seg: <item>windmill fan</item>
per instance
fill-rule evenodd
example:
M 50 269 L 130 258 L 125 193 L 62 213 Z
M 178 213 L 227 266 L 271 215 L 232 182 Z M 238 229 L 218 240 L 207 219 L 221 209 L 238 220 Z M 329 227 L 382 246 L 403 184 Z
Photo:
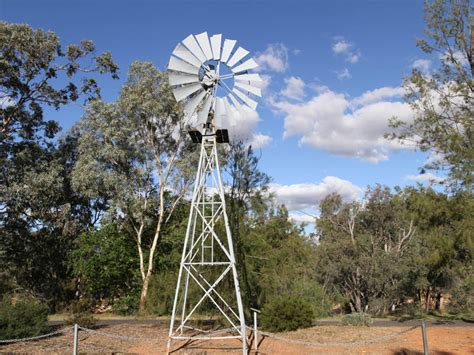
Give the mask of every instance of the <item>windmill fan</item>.
M 190 35 L 176 46 L 173 52 L 168 65 L 170 83 L 176 100 L 185 103 L 183 107 L 186 119 L 193 127 L 202 130 L 206 123 L 212 124 L 215 129 L 226 129 L 235 125 L 239 118 L 245 115 L 245 111 L 249 109 L 256 110 L 257 102 L 252 99 L 251 95 L 261 96 L 261 89 L 255 84 L 262 81 L 259 75 L 248 71 L 259 67 L 253 58 L 246 59 L 249 52 L 240 46 L 236 49 L 236 41 L 228 39 L 222 40 L 222 34 L 216 34 L 209 38 L 206 31 L 197 35 Z M 209 113 L 213 113 L 213 122 L 208 122 Z

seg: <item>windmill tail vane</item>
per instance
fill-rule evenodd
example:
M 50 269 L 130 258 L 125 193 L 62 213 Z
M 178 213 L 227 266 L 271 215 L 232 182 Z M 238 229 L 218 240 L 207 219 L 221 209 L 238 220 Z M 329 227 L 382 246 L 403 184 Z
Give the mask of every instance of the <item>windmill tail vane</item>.
M 247 58 L 249 52 L 236 44 L 235 40 L 223 39 L 221 34 L 216 34 L 210 37 L 204 32 L 196 35 L 190 35 L 176 46 L 168 63 L 169 81 L 176 100 L 182 103 L 186 121 L 190 125 L 189 133 L 193 142 L 200 144 L 200 157 L 193 192 L 173 305 L 169 332 L 168 351 L 173 340 L 186 340 L 239 339 L 242 343 L 242 350 L 245 355 L 247 349 L 244 312 L 239 284 L 231 232 L 226 209 L 224 190 L 217 151 L 217 143 L 229 143 L 229 130 L 239 124 L 244 124 L 247 110 L 255 110 L 258 104 L 252 97 L 261 95 L 261 90 L 258 86 L 262 81 L 259 74 L 249 72 L 259 66 L 253 58 Z M 230 331 L 224 334 L 214 334 L 206 330 L 200 330 L 193 326 L 196 315 L 216 312 L 229 327 Z

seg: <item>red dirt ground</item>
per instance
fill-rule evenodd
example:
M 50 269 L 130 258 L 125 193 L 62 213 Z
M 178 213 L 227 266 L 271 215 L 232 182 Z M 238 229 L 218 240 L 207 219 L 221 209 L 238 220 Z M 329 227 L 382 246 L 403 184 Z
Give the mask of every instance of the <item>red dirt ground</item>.
M 123 336 L 152 339 L 148 341 L 136 341 L 110 338 L 99 334 L 82 331 L 79 334 L 79 353 L 113 353 L 162 354 L 166 352 L 167 329 L 159 326 L 153 325 L 122 324 L 103 327 L 97 331 Z M 307 346 L 265 337 L 260 342 L 258 353 L 263 354 L 423 354 L 421 331 L 419 327 L 392 338 L 375 343 L 363 345 L 348 344 L 335 346 Z M 286 333 L 281 333 L 277 335 L 289 339 L 323 343 L 332 342 L 345 343 L 349 342 L 374 340 L 384 336 L 394 335 L 408 329 L 407 327 L 361 327 L 339 326 L 320 326 Z M 427 330 L 430 354 L 446 355 L 451 354 L 474 354 L 474 327 L 466 326 L 449 327 L 445 326 L 429 326 Z M 36 341 L 4 345 L 0 345 L 0 353 L 16 353 L 59 354 L 70 353 L 72 349 L 72 331 L 67 334 Z M 174 342 L 172 348 L 174 354 L 241 354 L 240 342 L 235 341 L 197 341 L 185 347 L 179 347 L 184 343 Z

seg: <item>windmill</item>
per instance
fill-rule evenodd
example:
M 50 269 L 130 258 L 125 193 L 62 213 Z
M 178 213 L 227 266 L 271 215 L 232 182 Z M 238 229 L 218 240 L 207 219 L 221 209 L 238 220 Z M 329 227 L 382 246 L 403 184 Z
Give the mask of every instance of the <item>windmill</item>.
M 261 89 L 255 85 L 262 81 L 258 74 L 248 72 L 258 66 L 254 59 L 246 59 L 249 52 L 241 47 L 236 47 L 236 41 L 222 38 L 221 34 L 210 36 L 205 32 L 195 35 L 190 35 L 177 45 L 168 63 L 169 79 L 176 100 L 182 102 L 186 121 L 192 141 L 200 144 L 200 156 L 194 188 L 175 294 L 169 333 L 168 351 L 172 340 L 219 339 L 241 339 L 243 353 L 246 353 L 246 335 L 244 314 L 237 273 L 231 233 L 226 212 L 224 192 L 217 151 L 217 143 L 229 143 L 229 130 L 238 124 L 245 124 L 245 118 L 249 111 L 256 109 L 257 103 L 251 96 L 261 96 Z M 191 317 L 202 309 L 213 308 L 229 326 L 223 334 L 213 333 L 190 326 Z

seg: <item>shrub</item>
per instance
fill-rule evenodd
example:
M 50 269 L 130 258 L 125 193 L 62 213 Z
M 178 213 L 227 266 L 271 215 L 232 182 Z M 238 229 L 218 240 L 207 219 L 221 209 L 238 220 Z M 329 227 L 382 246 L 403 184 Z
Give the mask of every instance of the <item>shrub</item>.
M 371 325 L 373 321 L 370 315 L 366 313 L 352 313 L 345 315 L 342 320 L 343 325 L 364 326 L 369 326 Z
M 282 296 L 272 300 L 265 304 L 262 310 L 261 323 L 263 328 L 272 331 L 290 331 L 302 328 L 309 327 L 313 324 L 314 314 L 314 309 L 310 302 L 298 297 L 292 296 Z
M 451 298 L 447 308 L 448 311 L 457 314 L 462 314 L 467 315 L 472 318 L 474 311 L 473 312 L 474 304 L 474 277 L 472 276 L 462 284 L 453 290 L 451 294 Z
M 4 296 L 0 303 L 0 339 L 5 339 L 20 338 L 40 335 L 45 332 L 48 312 L 48 309 L 46 305 L 32 299 L 21 299 L 14 302 L 10 296 Z
M 91 311 L 92 305 L 90 300 L 86 299 L 80 299 L 82 300 L 73 301 L 69 308 L 69 315 L 65 321 L 67 325 L 72 325 L 77 324 L 82 327 L 87 328 L 91 328 L 95 326 L 96 321 Z
M 137 294 L 131 294 L 124 296 L 115 301 L 113 305 L 113 312 L 117 313 L 121 315 L 129 315 L 134 314 L 136 313 L 138 309 L 139 299 L 139 295 Z

